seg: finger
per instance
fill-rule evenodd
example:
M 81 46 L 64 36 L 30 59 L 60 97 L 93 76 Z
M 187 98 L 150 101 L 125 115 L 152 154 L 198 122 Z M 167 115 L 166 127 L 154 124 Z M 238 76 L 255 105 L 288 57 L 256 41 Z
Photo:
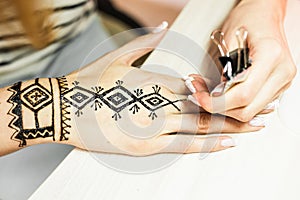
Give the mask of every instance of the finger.
M 120 56 L 118 60 L 117 59 L 117 63 L 122 64 L 127 66 L 131 66 L 134 61 L 156 48 L 166 33 L 167 23 L 163 22 L 158 28 L 161 26 L 161 28 L 159 32 L 151 33 L 137 38 L 123 46 L 117 50 Z
M 208 137 L 202 137 L 190 135 L 183 135 L 178 134 L 174 135 L 165 135 L 158 138 L 157 142 L 161 148 L 160 148 L 159 152 L 162 153 L 192 153 L 203 152 L 201 153 L 210 152 L 214 152 L 224 150 L 235 146 L 235 142 L 234 141 L 231 137 L 227 136 L 222 136 L 216 137 L 218 136 Z
M 259 114 L 263 114 L 272 112 L 273 111 L 277 108 L 279 104 L 279 100 L 278 97 L 275 97 L 276 99 L 266 105 L 263 109 Z
M 204 105 L 203 107 L 207 112 L 207 105 L 211 103 L 209 101 L 211 100 L 209 91 L 208 86 L 211 82 L 210 80 L 204 78 L 199 75 L 191 75 L 187 78 L 185 78 L 185 83 L 187 87 L 193 94 L 188 97 L 192 102 L 200 107 L 202 107 L 202 105 Z
M 242 83 L 238 84 L 224 94 L 220 96 L 216 97 L 212 97 L 205 93 L 197 91 L 194 96 L 205 109 L 210 112 L 215 113 L 220 113 L 229 110 L 249 105 L 253 100 L 261 89 L 269 77 L 271 73 L 277 65 L 277 58 L 281 48 L 277 42 L 273 42 L 266 39 L 268 42 L 264 41 L 263 44 L 259 44 L 251 49 L 254 59 L 251 67 L 247 70 L 249 74 L 247 79 Z M 270 54 L 266 48 L 274 49 L 274 53 Z M 251 92 L 249 92 L 249 88 L 251 88 Z
M 263 110 L 262 110 L 254 116 L 260 115 L 263 115 L 272 113 L 279 105 L 279 95 L 277 95 L 273 101 L 265 106 Z M 220 114 L 236 119 L 241 116 L 242 116 L 244 112 L 243 111 L 247 108 L 245 107 L 240 107 L 242 108 L 238 108 L 234 109 L 221 113 Z M 251 123 L 250 124 L 251 126 Z
M 226 112 L 226 115 L 234 118 L 240 121 L 245 122 L 250 121 L 252 118 L 263 111 L 266 112 L 268 111 L 264 111 L 266 106 L 267 105 L 271 102 L 278 98 L 278 96 L 282 94 L 285 89 L 290 85 L 288 84 L 287 84 L 282 87 L 281 87 L 274 89 L 274 85 L 280 86 L 278 85 L 282 84 L 282 80 L 278 80 L 278 76 L 272 76 L 265 84 L 263 87 L 254 99 L 250 104 L 242 108 L 233 109 L 229 111 Z
M 270 77 L 273 71 L 278 65 L 278 59 L 277 59 L 280 55 L 281 49 L 280 45 L 275 41 L 266 39 L 266 40 L 258 44 L 251 49 L 252 53 L 253 61 L 252 65 L 248 71 L 248 76 L 246 80 L 242 83 L 235 86 L 226 93 L 225 92 L 224 97 L 220 97 L 220 99 L 225 99 L 226 109 L 227 110 L 240 107 L 249 105 L 254 99 Z M 273 49 L 271 54 L 268 49 Z M 249 93 L 249 88 L 252 90 Z
M 178 104 L 175 104 L 180 108 L 180 112 L 174 112 L 171 114 L 199 114 L 201 112 L 205 112 L 205 110 L 194 103 L 187 99 L 188 100 L 178 102 Z M 176 97 L 177 98 L 178 98 L 177 94 Z M 188 97 L 186 96 L 185 96 L 186 98 Z
M 232 118 L 219 115 L 212 115 L 208 113 L 201 113 L 197 114 L 193 114 L 173 115 L 168 116 L 167 121 L 167 126 L 168 132 L 180 132 L 198 134 L 205 135 L 203 134 L 220 133 L 233 133 L 250 132 L 257 131 L 263 128 L 263 126 L 259 127 L 255 127 L 251 126 L 248 122 L 241 122 Z

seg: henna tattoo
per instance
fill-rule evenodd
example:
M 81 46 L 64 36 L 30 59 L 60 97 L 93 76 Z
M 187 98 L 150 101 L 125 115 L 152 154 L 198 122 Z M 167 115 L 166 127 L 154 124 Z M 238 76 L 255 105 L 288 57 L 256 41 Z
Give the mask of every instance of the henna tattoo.
M 68 140 L 68 138 L 69 137 L 65 136 L 70 134 L 69 128 L 71 128 L 71 125 L 69 124 L 71 119 L 70 116 L 70 110 L 69 112 L 70 105 L 63 99 L 65 98 L 61 98 L 60 103 L 60 108 L 61 112 L 60 117 L 61 122 L 60 135 L 60 141 Z M 62 94 L 68 91 L 68 84 L 66 79 L 63 75 L 63 77 L 57 78 L 59 91 L 59 96 L 62 97 Z
M 99 86 L 92 87 L 90 90 L 80 86 L 79 82 L 75 81 L 71 84 L 74 85 L 70 88 L 65 77 L 56 78 L 58 87 L 58 94 L 60 98 L 58 105 L 60 109 L 60 128 L 56 128 L 60 131 L 59 141 L 69 140 L 68 135 L 70 135 L 71 122 L 70 111 L 71 107 L 76 108 L 75 114 L 79 116 L 83 114 L 83 109 L 89 106 L 96 111 L 105 105 L 115 113 L 111 116 L 116 121 L 121 118 L 121 111 L 126 108 L 134 114 L 138 113 L 141 108 L 141 106 L 150 111 L 149 117 L 153 120 L 158 117 L 156 111 L 161 108 L 169 105 L 180 111 L 175 103 L 182 100 L 171 101 L 160 94 L 161 87 L 157 85 L 153 86 L 153 92 L 145 95 L 143 89 L 137 89 L 132 92 L 125 88 L 122 81 L 118 80 L 115 86 L 107 90 Z M 19 147 L 27 146 L 27 140 L 31 140 L 39 138 L 51 138 L 55 141 L 53 88 L 52 81 L 56 80 L 51 78 L 42 80 L 36 78 L 33 83 L 23 83 L 19 82 L 8 88 L 8 90 L 13 93 L 7 101 L 12 106 L 8 112 L 9 115 L 13 117 L 8 126 L 14 130 L 11 139 L 19 142 Z M 47 116 L 51 113 L 49 118 L 41 120 L 41 116 Z M 40 82 L 44 82 L 42 86 Z
M 92 87 L 92 91 L 82 87 L 81 87 L 77 81 L 73 82 L 74 87 L 61 93 L 62 101 L 67 102 L 78 110 L 75 113 L 78 117 L 83 114 L 83 109 L 88 105 L 96 111 L 101 108 L 104 104 L 108 107 L 115 112 L 112 117 L 116 121 L 121 118 L 120 112 L 126 108 L 130 106 L 129 110 L 135 115 L 141 108 L 138 106 L 141 105 L 145 108 L 150 111 L 149 117 L 153 120 L 157 117 L 156 111 L 161 108 L 166 106 L 171 105 L 180 112 L 180 109 L 174 104 L 177 102 L 182 100 L 171 101 L 163 96 L 159 93 L 161 88 L 157 85 L 152 87 L 154 91 L 153 93 L 143 95 L 143 90 L 141 89 L 134 90 L 133 93 L 128 90 L 122 86 L 123 82 L 119 80 L 116 82 L 116 86 L 103 92 L 104 88 L 99 86 L 95 87 Z
M 8 112 L 9 115 L 13 116 L 13 120 L 9 123 L 9 127 L 15 130 L 11 138 L 13 140 L 20 141 L 19 147 L 27 146 L 25 145 L 27 144 L 26 140 L 40 138 L 52 137 L 55 141 L 54 134 L 54 116 L 53 93 L 52 83 L 51 79 L 48 79 L 48 89 L 40 84 L 38 78 L 33 83 L 23 88 L 21 81 L 8 88 L 8 91 L 11 91 L 13 93 L 7 101 L 7 102 L 12 104 L 12 108 Z M 50 118 L 41 124 L 39 117 L 39 112 L 46 109 L 53 113 Z M 24 120 L 23 116 L 25 116 L 31 120 Z

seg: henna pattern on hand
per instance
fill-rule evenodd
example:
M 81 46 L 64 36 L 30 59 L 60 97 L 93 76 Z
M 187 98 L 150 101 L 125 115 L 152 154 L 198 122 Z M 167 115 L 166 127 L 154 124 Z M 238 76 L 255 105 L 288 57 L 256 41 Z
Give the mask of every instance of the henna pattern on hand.
M 177 102 L 182 100 L 171 101 L 163 96 L 159 93 L 161 88 L 157 85 L 152 87 L 154 91 L 153 93 L 143 95 L 143 90 L 141 89 L 134 90 L 133 94 L 129 90 L 122 86 L 123 81 L 116 81 L 116 86 L 109 89 L 104 92 L 102 87 L 98 86 L 96 87 L 92 87 L 92 90 L 89 90 L 80 86 L 78 81 L 73 82 L 74 87 L 66 91 L 61 93 L 62 101 L 67 102 L 78 110 L 75 113 L 78 117 L 83 114 L 83 110 L 86 106 L 90 105 L 96 111 L 101 108 L 104 104 L 108 107 L 115 112 L 112 117 L 116 121 L 121 118 L 120 112 L 126 108 L 130 106 L 129 111 L 132 111 L 133 114 L 136 114 L 140 109 L 139 105 L 141 105 L 145 108 L 150 111 L 149 117 L 153 120 L 157 117 L 156 110 L 166 106 L 171 105 L 180 112 L 180 109 L 174 104 Z
M 54 114 L 53 95 L 53 91 L 51 79 L 49 78 L 48 89 L 39 83 L 39 79 L 35 79 L 34 83 L 31 84 L 23 88 L 21 81 L 8 88 L 8 91 L 14 92 L 7 101 L 7 102 L 12 104 L 12 108 L 8 112 L 9 115 L 13 116 L 13 120 L 9 123 L 9 127 L 15 130 L 15 131 L 11 138 L 13 140 L 20 141 L 19 148 L 27 145 L 26 140 L 41 138 L 52 137 L 55 141 L 54 134 Z M 49 109 L 52 113 L 48 121 L 44 122 L 42 126 L 40 123 L 39 116 L 39 112 L 45 109 Z M 27 119 L 31 117 L 31 120 L 26 120 L 22 117 L 26 115 Z M 33 120 L 33 124 L 29 122 Z
M 131 92 L 123 86 L 123 81 L 116 81 L 116 86 L 104 91 L 104 88 L 97 86 L 91 88 L 91 90 L 81 87 L 78 81 L 73 81 L 73 87 L 70 89 L 66 77 L 56 78 L 58 84 L 58 90 L 60 98 L 58 102 L 60 110 L 60 141 L 68 140 L 67 134 L 69 136 L 71 125 L 70 108 L 71 106 L 77 109 L 75 113 L 78 116 L 82 115 L 84 110 L 88 105 L 96 111 L 100 109 L 104 105 L 114 111 L 112 118 L 116 121 L 121 118 L 120 112 L 126 108 L 134 114 L 138 113 L 142 106 L 146 109 L 150 111 L 149 117 L 153 120 L 157 117 L 156 111 L 161 108 L 169 105 L 173 106 L 176 110 L 181 111 L 174 103 L 184 100 L 171 101 L 159 93 L 162 88 L 157 85 L 153 86 L 153 92 L 145 95 L 142 89 L 137 89 Z M 40 79 L 35 79 L 34 83 L 28 84 L 19 82 L 8 88 L 9 91 L 13 93 L 7 101 L 12 106 L 8 113 L 13 117 L 8 126 L 15 130 L 10 139 L 20 142 L 19 147 L 27 146 L 27 140 L 52 137 L 55 142 L 54 117 L 54 112 L 53 89 L 52 81 L 56 79 L 44 79 L 43 85 L 39 84 Z M 39 115 L 41 112 L 46 113 L 51 113 L 50 117 L 41 121 Z

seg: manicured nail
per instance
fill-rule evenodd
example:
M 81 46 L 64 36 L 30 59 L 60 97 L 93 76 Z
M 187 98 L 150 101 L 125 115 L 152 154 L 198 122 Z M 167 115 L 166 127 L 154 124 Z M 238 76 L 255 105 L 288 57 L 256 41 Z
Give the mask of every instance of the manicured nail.
M 215 97 L 218 96 L 222 95 L 224 90 L 225 85 L 226 84 L 222 83 L 220 84 L 214 88 L 212 92 L 211 91 L 211 96 Z
M 251 126 L 256 127 L 262 127 L 266 125 L 266 120 L 265 118 L 260 116 L 257 116 L 253 118 L 249 123 Z
M 189 79 L 189 76 L 183 76 L 183 80 L 185 81 Z
M 164 21 L 151 32 L 153 33 L 158 33 L 164 30 L 168 27 L 168 22 Z
M 272 102 L 268 104 L 267 105 L 264 109 L 267 110 L 273 110 L 277 108 L 278 108 L 279 104 L 279 100 L 277 99 Z
M 195 96 L 189 95 L 188 97 L 188 101 L 189 100 L 192 102 L 196 105 L 200 107 L 201 107 L 201 106 L 198 101 L 193 97 Z
M 185 84 L 192 93 L 196 93 L 196 90 L 192 83 L 190 79 L 187 79 L 185 82 Z
M 231 138 L 228 138 L 221 141 L 221 146 L 226 147 L 232 147 L 236 146 L 236 145 L 235 141 Z
M 185 77 L 184 75 L 183 80 L 187 81 L 186 80 L 194 81 L 195 80 L 194 77 L 186 76 Z

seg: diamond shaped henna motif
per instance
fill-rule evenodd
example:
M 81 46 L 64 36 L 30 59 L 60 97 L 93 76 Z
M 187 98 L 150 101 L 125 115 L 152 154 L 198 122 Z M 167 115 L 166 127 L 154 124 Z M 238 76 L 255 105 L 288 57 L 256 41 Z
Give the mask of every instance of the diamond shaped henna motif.
M 22 89 L 22 82 L 17 83 L 7 89 L 13 93 L 7 101 L 7 102 L 11 104 L 12 106 L 8 113 L 10 115 L 14 118 L 12 120 L 8 126 L 14 130 L 14 132 L 11 139 L 19 142 L 19 147 L 27 146 L 27 140 L 30 140 L 40 138 L 47 138 L 52 137 L 53 140 L 55 140 L 54 126 L 54 115 L 53 94 L 52 81 L 49 77 L 48 82 L 48 86 L 49 90 L 47 89 L 39 83 L 39 79 L 35 79 L 35 81 L 28 86 Z M 40 122 L 39 111 L 45 108 L 47 108 L 51 116 L 48 120 L 44 120 L 42 124 Z M 30 125 L 22 118 L 26 115 L 32 121 L 35 126 Z M 46 79 L 42 82 L 46 83 Z M 49 103 L 51 106 L 49 107 Z M 26 107 L 27 109 L 23 109 Z
M 69 97 L 78 103 L 81 103 L 87 99 L 88 99 L 88 96 L 85 95 L 79 92 L 78 92 L 74 95 L 73 95 Z
M 163 100 L 155 96 L 156 97 L 152 97 L 144 101 L 146 101 L 147 102 L 154 107 L 156 107 L 162 103 L 163 101 Z
M 21 94 L 21 99 L 25 106 L 29 108 L 29 109 L 33 111 L 37 111 L 43 108 L 52 102 L 52 99 L 50 94 L 49 91 L 39 84 L 34 84 L 36 85 L 32 85 L 24 89 L 20 92 Z
M 63 93 L 63 98 L 64 100 L 80 110 L 84 108 L 84 107 L 95 99 L 95 95 L 94 92 L 88 90 L 79 86 L 77 86 Z
M 153 94 L 144 95 L 146 96 L 141 97 L 141 99 L 140 103 L 146 108 L 151 111 L 154 111 L 162 107 L 172 104 L 174 106 L 172 101 L 169 100 L 159 94 L 155 93 L 151 93 Z
M 107 98 L 109 100 L 116 106 L 117 106 L 121 103 L 122 103 L 127 100 L 129 99 L 127 98 L 122 94 L 119 92 L 115 94 L 114 94 Z
M 82 109 L 92 102 L 91 107 L 96 111 L 101 108 L 104 103 L 107 106 L 116 113 L 111 117 L 117 120 L 121 118 L 120 112 L 124 109 L 128 107 L 130 112 L 131 110 L 134 115 L 138 112 L 140 108 L 137 104 L 143 105 L 147 110 L 151 111 L 149 117 L 154 120 L 157 116 L 155 112 L 158 109 L 168 105 L 171 105 L 179 111 L 181 110 L 174 104 L 177 102 L 182 100 L 171 101 L 160 94 L 159 93 L 162 88 L 157 85 L 153 86 L 153 93 L 143 95 L 143 89 L 135 89 L 132 94 L 129 90 L 122 86 L 123 82 L 121 81 L 116 81 L 117 86 L 114 87 L 101 93 L 105 89 L 99 86 L 92 87 L 92 91 L 86 89 L 79 86 L 79 82 L 75 82 L 72 84 L 76 87 L 62 93 L 63 98 L 67 103 L 79 109 L 75 112 L 79 117 L 82 113 Z
M 136 101 L 136 97 L 132 93 L 122 86 L 116 86 L 105 92 L 101 95 L 98 96 L 109 108 L 118 113 L 128 106 L 129 105 L 130 105 Z

